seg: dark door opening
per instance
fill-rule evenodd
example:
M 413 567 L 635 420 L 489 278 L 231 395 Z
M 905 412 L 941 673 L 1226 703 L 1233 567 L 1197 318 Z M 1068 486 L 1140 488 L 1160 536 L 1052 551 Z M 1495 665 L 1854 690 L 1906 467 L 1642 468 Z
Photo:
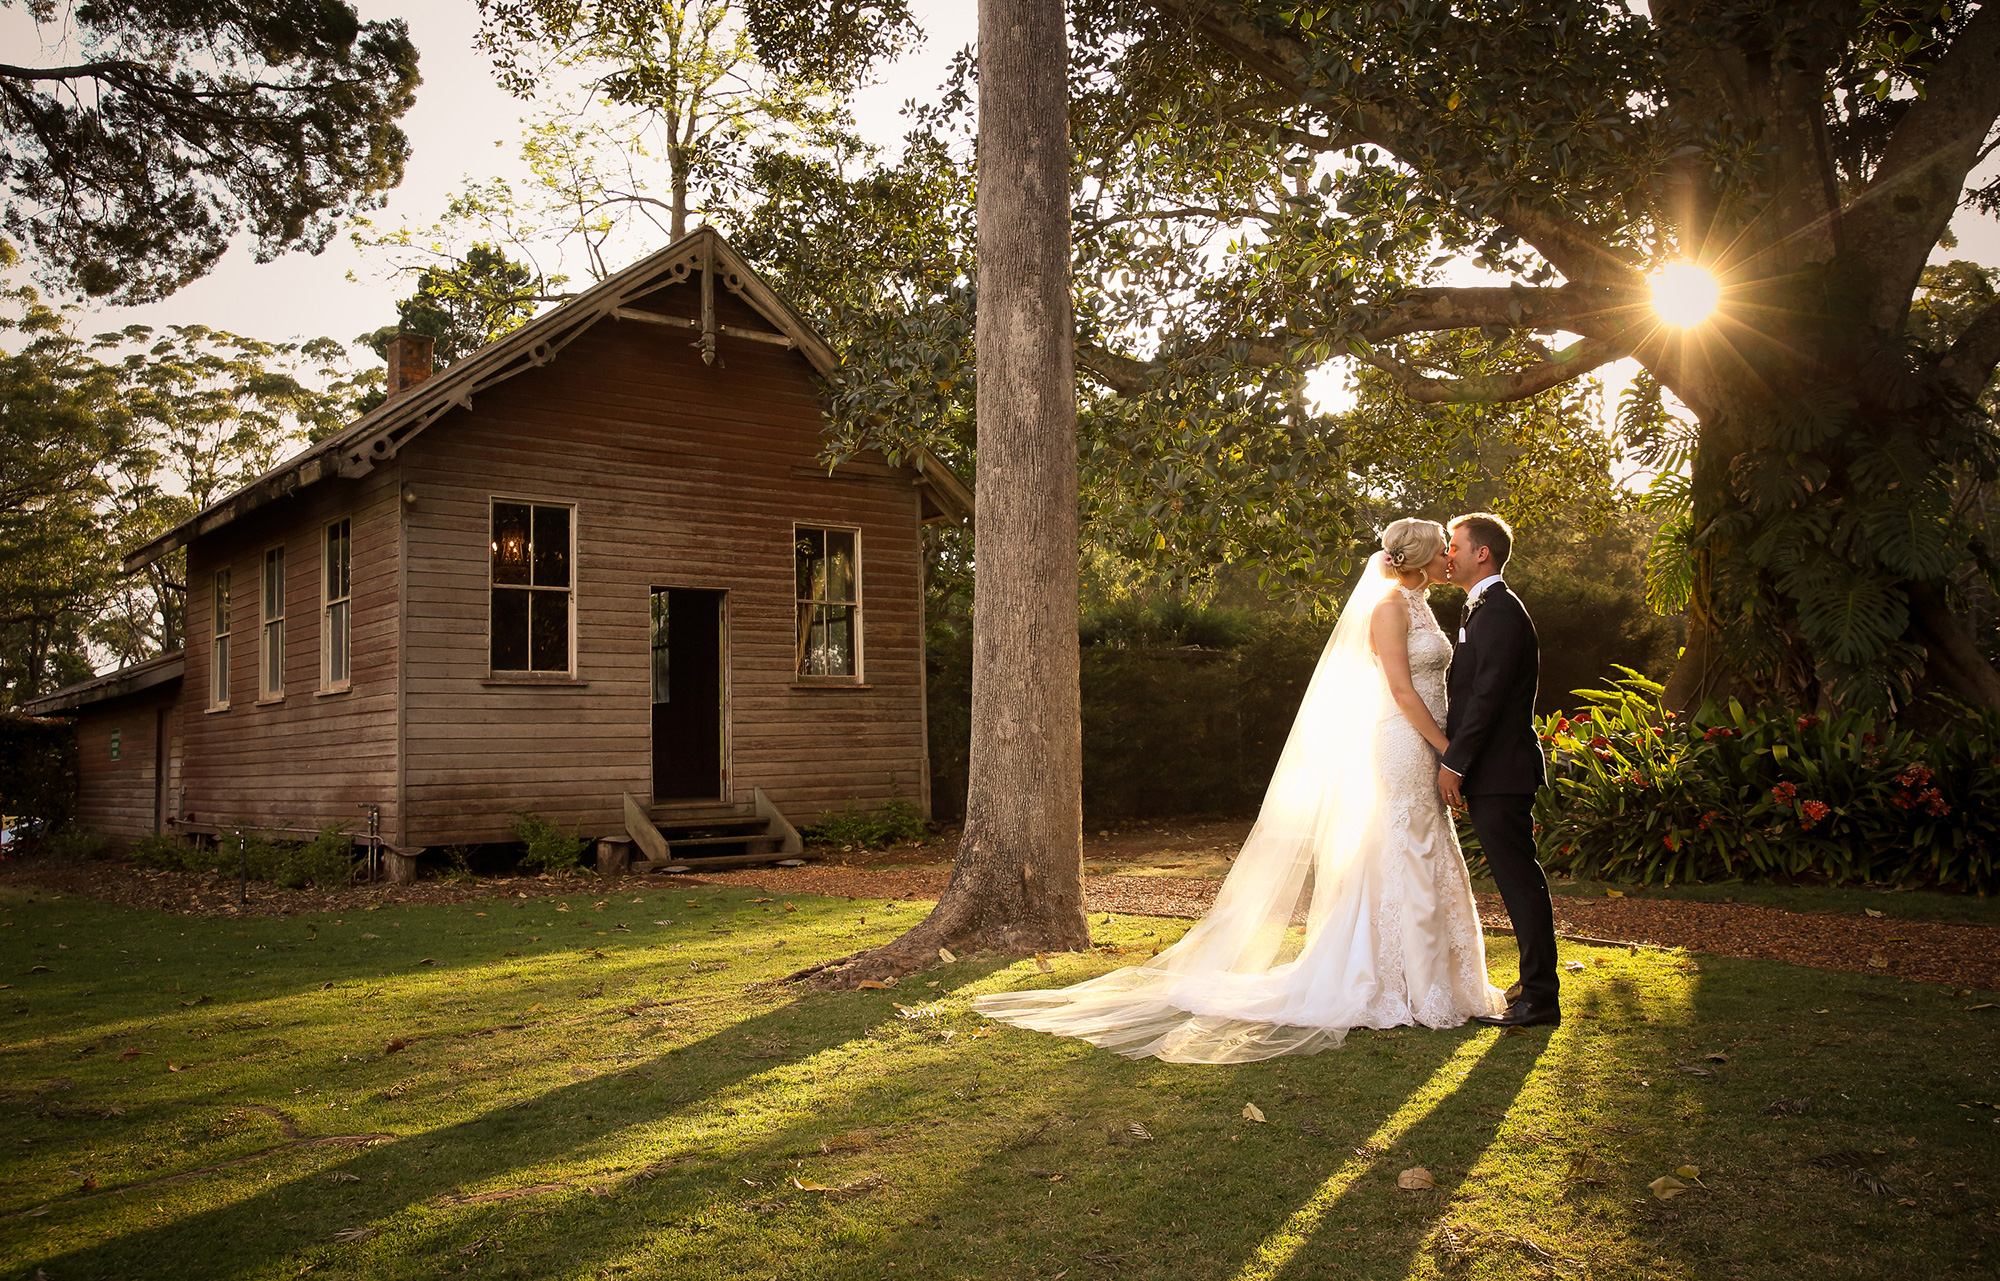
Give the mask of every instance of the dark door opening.
M 723 739 L 723 591 L 656 587 L 651 594 L 651 650 L 653 794 L 659 800 L 718 800 L 726 797 Z

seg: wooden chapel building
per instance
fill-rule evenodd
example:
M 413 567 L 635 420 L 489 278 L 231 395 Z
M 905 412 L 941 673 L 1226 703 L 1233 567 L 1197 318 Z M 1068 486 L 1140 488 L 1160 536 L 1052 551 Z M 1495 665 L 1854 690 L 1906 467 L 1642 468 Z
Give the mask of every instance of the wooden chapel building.
M 389 399 L 367 415 L 129 555 L 128 571 L 185 547 L 188 588 L 184 650 L 45 696 L 22 710 L 76 718 L 81 768 L 78 822 L 125 841 L 153 831 L 312 830 L 379 819 L 381 840 L 395 852 L 511 839 L 517 814 L 530 811 L 591 838 L 627 837 L 655 850 L 659 831 L 761 817 L 774 833 L 846 805 L 902 800 L 929 813 L 921 529 L 930 520 L 970 521 L 971 493 L 927 452 L 898 467 L 871 455 L 828 469 L 819 460 L 824 420 L 818 376 L 839 365 L 833 350 L 711 229 L 700 229 L 432 377 L 427 352 L 391 351 Z

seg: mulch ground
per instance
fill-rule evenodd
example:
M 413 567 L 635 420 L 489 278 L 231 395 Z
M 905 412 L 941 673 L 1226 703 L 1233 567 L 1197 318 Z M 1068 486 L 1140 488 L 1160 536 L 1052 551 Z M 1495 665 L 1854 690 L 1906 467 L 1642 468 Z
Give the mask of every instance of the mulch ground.
M 1606 945 L 1675 947 L 1721 956 L 1769 960 L 1985 990 L 2000 989 L 2000 928 L 1842 915 L 1798 913 L 1760 906 L 1630 898 L 1601 900 L 1559 896 L 1554 900 L 1558 931 L 1568 937 Z M 362 910 L 372 905 L 457 903 L 498 896 L 575 896 L 610 892 L 595 875 L 483 878 L 358 887 L 339 891 L 294 891 L 252 882 L 247 903 L 239 902 L 239 882 L 213 874 L 160 871 L 111 862 L 56 864 L 35 861 L 0 869 L 0 884 L 32 886 L 157 910 L 201 916 L 284 915 Z M 951 841 L 883 853 L 841 855 L 795 868 L 762 868 L 673 878 L 673 882 L 755 886 L 775 893 L 889 899 L 935 899 L 949 878 Z M 1085 905 L 1089 912 L 1197 919 L 1207 910 L 1220 881 L 1159 875 L 1094 874 L 1085 876 Z M 1100 872 L 1125 861 L 1140 845 L 1154 854 L 1216 849 L 1236 833 L 1198 829 L 1173 832 L 1149 827 L 1118 834 L 1101 832 L 1086 845 L 1086 863 Z M 1511 932 L 1497 895 L 1479 895 L 1481 919 L 1490 932 Z

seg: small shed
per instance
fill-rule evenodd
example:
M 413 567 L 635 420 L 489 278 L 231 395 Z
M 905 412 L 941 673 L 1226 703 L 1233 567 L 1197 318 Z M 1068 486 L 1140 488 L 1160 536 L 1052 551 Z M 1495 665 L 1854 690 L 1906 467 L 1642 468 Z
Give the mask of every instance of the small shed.
M 301 832 L 373 822 L 394 851 L 507 840 L 526 811 L 591 837 L 629 837 L 664 857 L 660 836 L 727 847 L 733 831 L 782 838 L 823 811 L 900 800 L 929 813 L 921 531 L 926 522 L 971 520 L 971 493 L 928 452 L 896 465 L 870 455 L 829 468 L 819 461 L 825 419 L 819 381 L 839 364 L 826 342 L 711 229 L 700 229 L 432 377 L 426 349 L 391 351 L 391 397 L 374 411 L 129 555 L 128 571 L 185 547 L 188 589 L 184 651 L 41 698 L 23 710 L 75 715 L 82 749 L 82 819 L 115 837 L 252 828 Z

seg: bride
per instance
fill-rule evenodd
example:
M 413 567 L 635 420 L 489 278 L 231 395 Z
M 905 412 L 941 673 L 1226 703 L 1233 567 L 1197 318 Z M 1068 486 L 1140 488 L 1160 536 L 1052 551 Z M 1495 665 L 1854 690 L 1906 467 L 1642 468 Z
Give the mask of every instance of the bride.
M 1209 912 L 1179 942 L 1147 961 L 1065 989 L 989 994 L 973 1006 L 990 1019 L 1085 1040 L 1129 1057 L 1193 1063 L 1245 1062 L 1339 1046 L 1350 1027 L 1451 1026 L 1505 1010 L 1502 993 L 1487 981 L 1483 937 L 1453 822 L 1436 788 L 1438 758 L 1445 747 L 1445 676 L 1453 649 L 1427 604 L 1426 589 L 1446 576 L 1448 536 L 1436 522 L 1402 518 L 1389 526 L 1325 647 L 1253 828 Z

